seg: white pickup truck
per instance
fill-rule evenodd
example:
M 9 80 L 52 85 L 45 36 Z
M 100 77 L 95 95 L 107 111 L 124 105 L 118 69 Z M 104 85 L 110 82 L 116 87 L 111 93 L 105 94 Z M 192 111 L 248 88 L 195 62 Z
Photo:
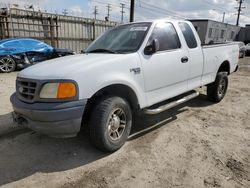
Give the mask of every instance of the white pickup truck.
M 161 20 L 131 23 L 118 26 L 106 32 L 93 42 L 86 50 L 84 54 L 75 55 L 47 61 L 25 69 L 18 74 L 16 82 L 16 91 L 10 98 L 14 110 L 13 117 L 21 125 L 53 137 L 69 137 L 76 136 L 82 125 L 88 124 L 91 142 L 98 148 L 105 151 L 114 151 L 120 148 L 126 141 L 129 135 L 132 124 L 132 115 L 137 113 L 156 114 L 189 100 L 199 95 L 196 89 L 202 86 L 207 86 L 207 96 L 210 101 L 217 102 L 222 100 L 227 90 L 229 75 L 238 69 L 239 46 L 235 43 L 202 46 L 199 38 L 194 28 L 190 22 L 165 19 Z

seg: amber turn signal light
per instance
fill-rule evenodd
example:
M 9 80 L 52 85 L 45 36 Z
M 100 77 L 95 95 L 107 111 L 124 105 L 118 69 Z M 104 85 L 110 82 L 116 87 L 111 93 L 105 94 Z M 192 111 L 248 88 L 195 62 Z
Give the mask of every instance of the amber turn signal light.
M 76 96 L 77 92 L 75 84 L 68 82 L 64 82 L 66 83 L 59 83 L 57 94 L 57 98 L 60 99 L 68 98 L 72 98 Z

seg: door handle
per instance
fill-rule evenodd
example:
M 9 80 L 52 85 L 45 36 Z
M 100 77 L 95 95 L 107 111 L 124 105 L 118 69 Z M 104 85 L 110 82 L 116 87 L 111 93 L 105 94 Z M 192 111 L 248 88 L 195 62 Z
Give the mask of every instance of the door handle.
M 183 63 L 187 63 L 189 59 L 188 58 L 187 56 L 183 57 L 181 59 L 182 64 Z

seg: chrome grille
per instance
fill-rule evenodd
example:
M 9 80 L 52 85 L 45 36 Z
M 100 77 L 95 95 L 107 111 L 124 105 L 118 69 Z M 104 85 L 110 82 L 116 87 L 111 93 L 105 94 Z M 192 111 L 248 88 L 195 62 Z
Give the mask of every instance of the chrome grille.
M 16 87 L 16 91 L 20 99 L 27 102 L 33 102 L 33 100 L 34 100 L 37 88 L 37 83 L 33 81 L 27 80 L 17 79 Z

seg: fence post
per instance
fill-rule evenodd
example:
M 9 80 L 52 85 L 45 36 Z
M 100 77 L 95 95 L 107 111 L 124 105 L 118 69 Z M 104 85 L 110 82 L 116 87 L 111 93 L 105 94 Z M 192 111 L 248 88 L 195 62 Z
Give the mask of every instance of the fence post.
M 0 20 L 0 39 L 8 38 L 9 34 L 8 23 L 7 11 L 5 16 L 5 14 L 3 14 L 1 15 Z M 7 37 L 6 35 L 7 32 Z
M 54 24 L 53 17 L 51 16 L 49 17 L 50 27 L 50 32 L 51 46 L 55 47 L 53 46 L 55 46 L 54 35 Z
M 9 17 L 8 10 L 6 10 L 6 15 L 5 19 L 6 29 L 7 33 L 6 31 L 7 35 L 6 37 L 9 38 L 10 37 L 9 24 Z M 4 35 L 5 35 L 5 34 L 4 33 Z
M 58 17 L 56 14 L 55 20 L 56 26 L 55 24 L 56 30 L 56 47 L 59 48 L 59 40 L 58 37 L 59 39 L 59 35 L 58 26 L 59 28 L 58 21 Z
M 14 26 L 12 18 L 12 8 L 10 8 L 9 11 L 9 17 L 10 15 L 9 19 L 10 17 L 11 31 L 11 36 L 13 39 L 14 35 L 14 27 L 13 29 Z
M 95 20 L 93 23 L 93 37 L 92 39 L 94 42 L 96 34 L 95 25 Z

